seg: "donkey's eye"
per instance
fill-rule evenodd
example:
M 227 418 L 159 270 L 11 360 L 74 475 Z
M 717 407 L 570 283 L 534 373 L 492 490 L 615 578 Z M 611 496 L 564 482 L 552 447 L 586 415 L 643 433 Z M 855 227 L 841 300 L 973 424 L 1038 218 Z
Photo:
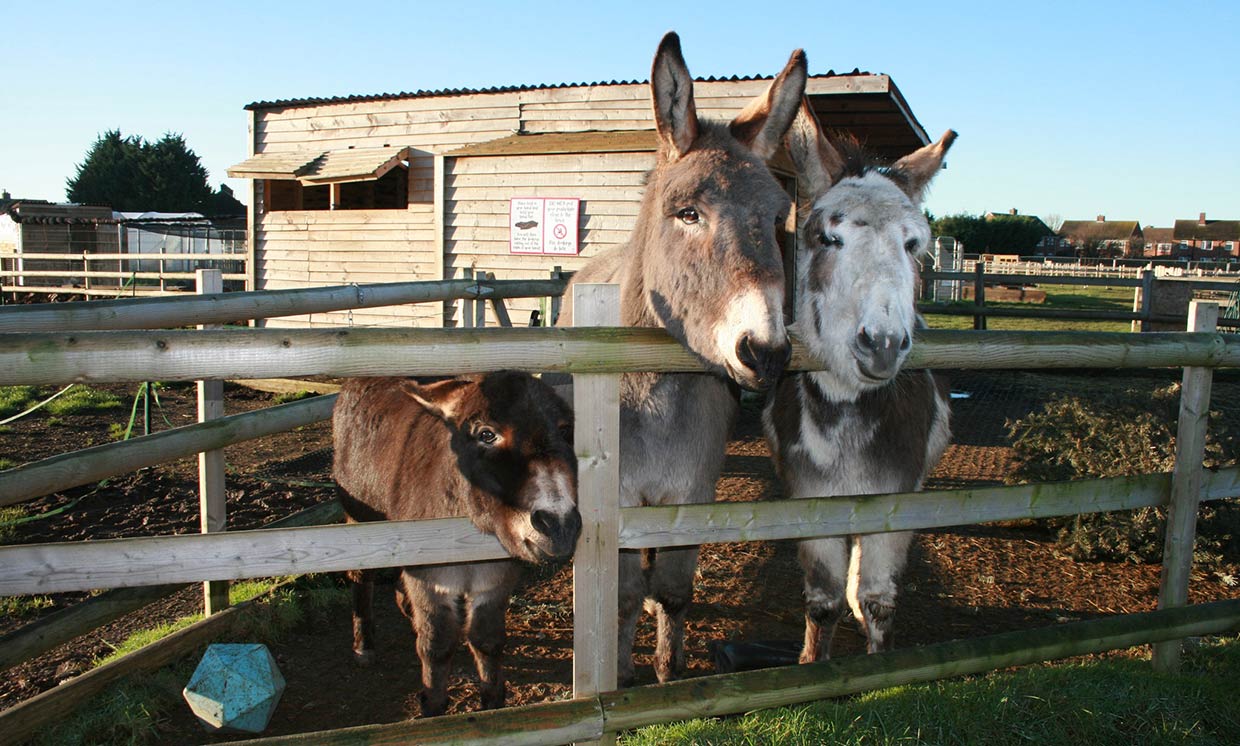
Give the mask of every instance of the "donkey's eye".
M 559 432 L 562 438 L 567 442 L 572 443 L 574 438 L 573 426 L 569 424 L 564 424 L 559 426 Z
M 488 445 L 493 444 L 498 440 L 498 436 L 496 432 L 488 428 L 481 428 L 475 435 L 478 441 Z
M 824 248 L 837 248 L 842 246 L 843 242 L 839 235 L 830 233 L 823 232 L 819 237 L 819 241 Z
M 689 207 L 685 207 L 677 212 L 677 217 L 685 224 L 690 225 L 698 223 L 700 219 L 699 213 L 695 208 Z
M 912 254 L 916 253 L 918 249 L 919 243 L 916 238 L 910 238 L 905 242 L 904 247 L 907 253 Z

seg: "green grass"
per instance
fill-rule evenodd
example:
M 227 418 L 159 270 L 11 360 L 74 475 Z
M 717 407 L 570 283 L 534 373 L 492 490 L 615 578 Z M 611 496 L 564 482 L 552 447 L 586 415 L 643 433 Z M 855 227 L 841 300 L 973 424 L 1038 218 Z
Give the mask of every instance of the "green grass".
M 1240 744 L 1240 709 L 1235 702 L 1235 691 L 1240 685 L 1240 638 L 1209 643 L 1186 656 L 1183 672 L 1174 676 L 1154 673 L 1148 659 L 1116 658 L 1095 662 L 1043 665 L 975 677 L 894 688 L 802 706 L 754 712 L 739 717 L 702 719 L 645 728 L 626 735 L 619 741 L 626 746 L 681 744 L 724 746 L 748 744 L 839 744 L 843 746 L 889 746 L 912 744 L 1088 744 L 1092 746 L 1128 746 L 1132 744 Z
M 110 393 L 91 388 L 86 386 L 78 385 L 56 399 L 48 403 L 44 409 L 50 414 L 57 416 L 63 416 L 103 412 L 122 408 L 124 404 L 121 399 Z
M 159 724 L 173 709 L 184 707 L 181 692 L 201 657 L 204 647 L 183 656 L 173 665 L 132 677 L 114 686 L 57 724 L 39 733 L 32 742 L 38 746 L 60 746 L 64 744 L 129 744 L 138 746 L 159 740 Z M 240 617 L 220 633 L 223 638 L 270 644 L 279 640 L 307 616 L 348 604 L 349 594 L 328 576 L 307 576 L 275 589 L 270 596 L 249 607 Z M 196 614 L 134 634 L 114 646 L 113 652 L 94 662 L 101 666 L 201 620 L 201 614 Z M 237 604 L 259 597 L 287 578 L 240 581 L 230 584 L 230 603 Z
M 1001 302 L 987 303 L 988 307 L 1011 309 L 1051 309 L 1132 311 L 1134 289 L 1097 286 L 1055 285 L 1044 283 L 1038 286 L 1047 291 L 1046 303 L 1040 304 Z M 987 317 L 987 328 L 991 330 L 1016 331 L 1074 331 L 1127 332 L 1132 329 L 1129 321 L 1082 321 L 1062 319 L 1043 319 L 1008 317 Z M 948 315 L 931 313 L 926 315 L 927 322 L 932 329 L 972 329 L 972 315 Z M 972 302 L 962 302 L 949 305 L 959 308 L 969 308 Z
M 26 518 L 29 514 L 27 510 L 21 507 L 6 507 L 0 509 L 0 545 L 10 543 L 16 535 L 16 522 L 21 519 Z
M 316 393 L 303 390 L 302 391 L 281 393 L 273 397 L 273 403 L 278 404 L 282 404 L 306 399 L 318 396 Z
M 0 597 L 0 616 L 16 618 L 23 618 L 35 615 L 40 611 L 51 607 L 55 604 L 48 596 L 10 596 L 8 597 Z
M 0 470 L 5 470 L 13 468 L 18 465 L 17 462 L 7 458 L 0 457 Z
M 5 418 L 19 413 L 39 402 L 41 398 L 38 388 L 33 386 L 5 386 L 0 388 L 0 418 Z

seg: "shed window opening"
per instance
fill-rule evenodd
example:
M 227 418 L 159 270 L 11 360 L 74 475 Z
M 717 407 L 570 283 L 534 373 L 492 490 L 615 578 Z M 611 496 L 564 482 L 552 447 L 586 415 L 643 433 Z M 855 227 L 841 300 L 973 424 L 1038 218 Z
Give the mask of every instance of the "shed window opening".
M 406 209 L 409 203 L 409 166 L 402 162 L 377 179 L 347 182 L 337 184 L 305 185 L 296 180 L 266 180 L 265 185 L 266 198 L 264 204 L 266 212 L 289 211 L 353 210 L 384 209 Z

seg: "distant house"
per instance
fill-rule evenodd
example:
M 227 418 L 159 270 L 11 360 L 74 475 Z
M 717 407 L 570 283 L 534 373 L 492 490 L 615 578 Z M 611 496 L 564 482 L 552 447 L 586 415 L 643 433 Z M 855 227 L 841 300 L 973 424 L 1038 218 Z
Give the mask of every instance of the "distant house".
M 1150 225 L 1142 229 L 1144 241 L 1143 256 L 1145 257 L 1178 259 L 1185 256 L 1187 249 L 1186 245 L 1174 240 L 1174 228 L 1160 228 Z
M 1110 221 L 1103 215 L 1098 215 L 1095 220 L 1080 220 L 1064 221 L 1058 234 L 1080 253 L 1095 253 L 1108 256 L 1131 256 L 1139 249 L 1143 240 L 1143 233 L 1138 220 Z
M 1240 257 L 1240 220 L 1207 220 L 1206 213 L 1202 212 L 1197 219 L 1176 220 L 1173 229 L 1173 240 L 1182 244 L 1185 248 L 1191 260 Z
M 1016 208 L 1012 208 L 1005 212 L 986 212 L 983 217 L 988 221 L 1008 221 L 1022 224 L 1030 227 L 1030 230 L 1038 235 L 1038 239 L 1033 248 L 1040 253 L 1050 253 L 1059 246 L 1059 239 L 1055 232 L 1038 217 L 1033 215 L 1020 214 Z

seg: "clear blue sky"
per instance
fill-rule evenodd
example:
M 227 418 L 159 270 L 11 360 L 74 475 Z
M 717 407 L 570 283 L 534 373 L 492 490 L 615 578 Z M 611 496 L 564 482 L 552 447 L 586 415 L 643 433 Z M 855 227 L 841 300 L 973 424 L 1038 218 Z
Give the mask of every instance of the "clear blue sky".
M 3 12 L 5 81 L 0 103 L 0 187 L 22 197 L 64 200 L 64 185 L 96 137 L 110 128 L 156 140 L 166 131 L 181 132 L 209 171 L 212 184 L 228 183 L 245 199 L 245 182 L 226 179 L 225 169 L 246 157 L 246 104 L 260 100 L 443 88 L 647 78 L 654 48 L 664 30 L 678 30 L 693 75 L 774 74 L 796 46 L 807 50 L 811 73 L 859 69 L 890 74 L 927 130 L 934 137 L 950 126 L 961 134 L 926 203 L 934 214 L 1017 209 L 1044 217 L 1134 219 L 1161 226 L 1205 211 L 1213 218 L 1240 219 L 1240 2 L 849 3 L 623 2 L 384 2 L 337 2 L 221 2 L 207 4 L 62 2 L 18 3 Z

